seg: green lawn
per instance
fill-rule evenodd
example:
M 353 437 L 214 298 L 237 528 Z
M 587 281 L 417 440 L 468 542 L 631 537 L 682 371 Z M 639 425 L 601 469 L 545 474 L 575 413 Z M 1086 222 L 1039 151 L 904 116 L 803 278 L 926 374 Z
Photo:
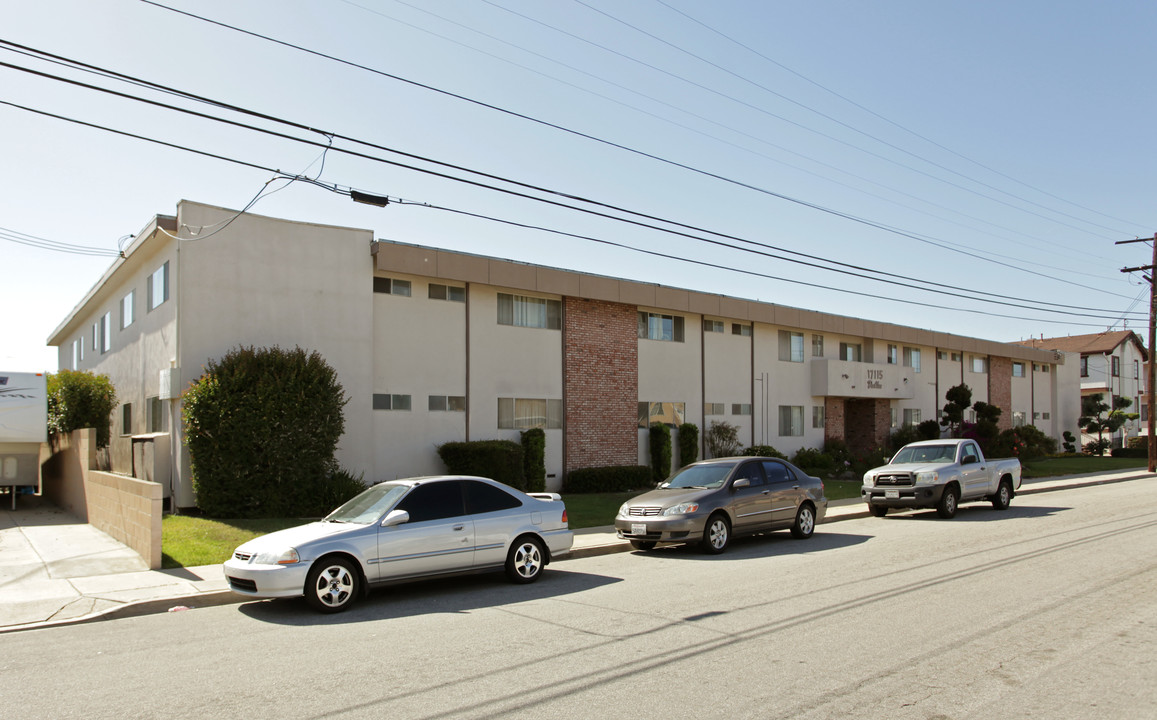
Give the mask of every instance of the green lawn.
M 247 540 L 262 534 L 305 523 L 309 520 L 294 519 L 216 520 L 187 515 L 166 515 L 162 521 L 163 568 L 216 564 L 225 561 L 235 548 Z M 1024 463 L 1024 478 L 1036 478 L 1147 467 L 1146 458 L 1122 458 L 1077 456 L 1052 458 Z M 563 496 L 567 509 L 570 529 L 577 529 L 611 525 L 616 512 L 623 502 L 639 493 L 622 493 L 570 494 Z M 825 495 L 831 500 L 860 497 L 860 480 L 829 480 L 825 481 Z

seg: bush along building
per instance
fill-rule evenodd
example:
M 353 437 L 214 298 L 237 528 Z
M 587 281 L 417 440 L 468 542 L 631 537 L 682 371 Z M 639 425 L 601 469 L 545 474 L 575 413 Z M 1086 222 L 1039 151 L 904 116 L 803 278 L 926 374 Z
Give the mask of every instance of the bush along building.
M 375 239 L 371 231 L 279 220 L 182 200 L 173 216 L 157 215 L 51 335 L 62 368 L 92 370 L 110 376 L 121 405 L 113 412 L 112 468 L 162 483 L 179 507 L 194 504 L 180 421 L 181 392 L 200 376 L 204 365 L 239 346 L 298 348 L 318 353 L 334 368 L 349 399 L 337 461 L 368 481 L 445 472 L 436 447 L 452 440 L 519 439 L 520 431 L 540 427 L 545 433 L 546 487 L 557 491 L 567 473 L 578 468 L 649 464 L 649 428 L 652 423 L 699 426 L 698 455 L 707 458 L 706 437 L 713 422 L 736 426 L 741 445 L 770 445 L 785 453 L 839 439 L 861 453 L 882 445 L 896 428 L 938 418 L 949 387 L 967 383 L 975 399 L 1001 407 L 1001 428 L 1031 422 L 1052 438 L 1076 429 L 1080 410 L 1078 367 L 1061 352 L 922 330 L 773 304 Z

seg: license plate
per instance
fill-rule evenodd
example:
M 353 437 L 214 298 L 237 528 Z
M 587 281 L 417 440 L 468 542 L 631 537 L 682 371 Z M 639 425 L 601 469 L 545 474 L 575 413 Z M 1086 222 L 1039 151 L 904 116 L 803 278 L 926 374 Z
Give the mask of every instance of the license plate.
M 885 490 L 885 499 L 899 499 L 900 495 L 899 494 L 899 490 Z
M 646 523 L 631 523 L 631 535 L 647 535 Z

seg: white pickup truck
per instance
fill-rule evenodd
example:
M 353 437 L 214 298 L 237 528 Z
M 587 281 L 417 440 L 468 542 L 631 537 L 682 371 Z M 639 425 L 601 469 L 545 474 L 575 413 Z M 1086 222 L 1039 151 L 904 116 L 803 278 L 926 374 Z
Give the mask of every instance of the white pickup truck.
M 874 516 L 884 517 L 890 508 L 935 508 L 942 518 L 953 518 L 960 502 L 989 500 L 997 511 L 1006 509 L 1021 483 L 1021 467 L 1018 459 L 986 460 L 977 443 L 968 439 L 942 439 L 908 444 L 899 450 L 888 465 L 870 470 L 864 475 L 861 495 Z

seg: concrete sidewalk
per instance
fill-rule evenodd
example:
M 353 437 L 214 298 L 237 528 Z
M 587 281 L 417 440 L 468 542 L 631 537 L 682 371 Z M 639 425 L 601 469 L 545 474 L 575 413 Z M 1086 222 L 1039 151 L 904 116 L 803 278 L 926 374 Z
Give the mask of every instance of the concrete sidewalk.
M 28 629 L 95 620 L 250 601 L 229 591 L 220 565 L 152 571 L 136 553 L 99 530 L 56 508 L 44 498 L 22 495 L 15 511 L 0 510 L 0 632 Z M 1140 469 L 1024 481 L 1018 496 L 1157 476 Z M 617 538 L 611 526 L 576 530 L 574 546 L 567 560 L 630 550 L 630 543 Z M 858 499 L 834 501 L 829 507 L 825 523 L 869 516 L 865 505 Z

